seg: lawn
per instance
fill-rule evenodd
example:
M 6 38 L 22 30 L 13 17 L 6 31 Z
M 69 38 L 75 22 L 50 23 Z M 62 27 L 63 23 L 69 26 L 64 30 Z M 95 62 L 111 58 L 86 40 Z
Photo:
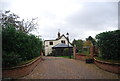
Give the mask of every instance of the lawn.
M 56 56 L 58 57 L 69 58 L 70 58 L 70 56 Z M 71 56 L 72 59 L 74 57 L 72 56 Z

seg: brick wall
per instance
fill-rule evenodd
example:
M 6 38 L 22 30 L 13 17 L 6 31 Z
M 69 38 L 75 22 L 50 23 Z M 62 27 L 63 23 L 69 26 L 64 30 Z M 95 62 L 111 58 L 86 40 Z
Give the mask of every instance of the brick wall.
M 118 64 L 117 62 L 116 64 L 105 62 L 99 61 L 95 59 L 94 57 L 95 53 L 99 50 L 97 49 L 93 46 L 90 48 L 90 54 L 92 58 L 94 58 L 94 64 L 100 68 L 107 71 L 120 74 L 120 63 Z M 87 57 L 88 56 L 86 56 L 82 54 L 77 54 L 75 50 L 76 50 L 74 46 L 74 51 L 73 49 L 74 53 L 74 58 L 76 59 L 85 61 Z
M 42 59 L 43 58 L 39 57 L 30 63 L 25 65 L 14 67 L 7 69 L 3 69 L 2 72 L 2 78 L 15 78 L 16 79 L 20 77 L 24 76 L 28 74 L 36 67 L 38 63 L 42 61 Z
M 86 55 L 80 54 L 75 54 L 75 59 L 85 61 L 87 57 Z
M 120 64 L 115 63 L 117 64 L 115 64 L 106 62 L 104 62 L 97 60 L 94 58 L 94 61 L 95 65 L 96 65 L 100 68 L 107 71 L 115 73 L 119 73 L 120 75 Z
M 76 46 L 75 48 L 74 46 L 73 51 L 74 55 L 73 53 L 75 59 L 81 60 L 83 61 L 87 60 L 85 59 L 89 57 L 84 54 L 82 54 L 76 53 Z M 94 54 L 94 48 L 93 45 L 90 49 L 90 54 L 92 58 Z

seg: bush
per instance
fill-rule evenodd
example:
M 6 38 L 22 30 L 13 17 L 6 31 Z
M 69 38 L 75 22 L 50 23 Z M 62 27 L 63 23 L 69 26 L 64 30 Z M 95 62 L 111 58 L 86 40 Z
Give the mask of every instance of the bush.
M 97 41 L 97 45 L 99 49 L 99 56 L 103 58 L 104 59 L 109 59 L 118 60 L 120 57 L 120 53 L 119 55 L 120 51 L 119 52 L 120 48 L 119 50 L 120 40 L 120 30 L 116 30 L 114 31 L 104 32 L 97 35 L 96 36 Z
M 3 57 L 5 57 L 1 60 L 3 60 L 2 65 L 3 63 L 3 67 L 10 67 L 15 66 L 22 61 L 21 60 L 21 59 L 19 54 L 12 52 L 8 54 L 4 52 L 3 53 Z M 8 58 L 9 58 L 9 59 L 8 60 Z
M 64 56 L 69 56 L 69 49 L 67 48 L 65 48 L 63 52 Z
M 29 35 L 23 32 L 16 30 L 14 26 L 10 25 L 6 27 L 2 30 L 2 46 L 3 50 L 2 48 L 3 54 L 2 52 L 3 56 L 1 57 L 3 57 L 2 61 L 3 63 L 3 67 L 7 67 L 14 66 L 23 61 L 30 60 L 36 57 L 40 56 L 40 52 L 42 48 L 42 42 L 40 38 L 39 40 L 39 37 L 33 35 Z

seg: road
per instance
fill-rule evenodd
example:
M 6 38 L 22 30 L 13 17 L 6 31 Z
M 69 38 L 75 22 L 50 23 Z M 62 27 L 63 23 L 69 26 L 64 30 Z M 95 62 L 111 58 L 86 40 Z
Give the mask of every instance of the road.
M 24 79 L 118 79 L 118 75 L 116 74 L 111 73 L 98 68 L 96 65 L 92 64 L 87 64 L 83 61 L 72 59 L 65 58 L 59 57 L 43 57 L 44 61 L 40 62 L 32 72 L 28 75 L 24 77 L 21 78 Z

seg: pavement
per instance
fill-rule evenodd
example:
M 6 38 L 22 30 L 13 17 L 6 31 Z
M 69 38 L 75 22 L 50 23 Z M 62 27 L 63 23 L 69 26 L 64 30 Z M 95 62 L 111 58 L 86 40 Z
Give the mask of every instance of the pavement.
M 34 70 L 28 75 L 21 78 L 22 79 L 119 79 L 118 75 L 116 74 L 105 71 L 97 67 L 96 65 L 92 64 L 87 64 L 83 61 L 72 59 L 65 58 L 59 57 L 43 57 L 44 60 L 38 64 Z

